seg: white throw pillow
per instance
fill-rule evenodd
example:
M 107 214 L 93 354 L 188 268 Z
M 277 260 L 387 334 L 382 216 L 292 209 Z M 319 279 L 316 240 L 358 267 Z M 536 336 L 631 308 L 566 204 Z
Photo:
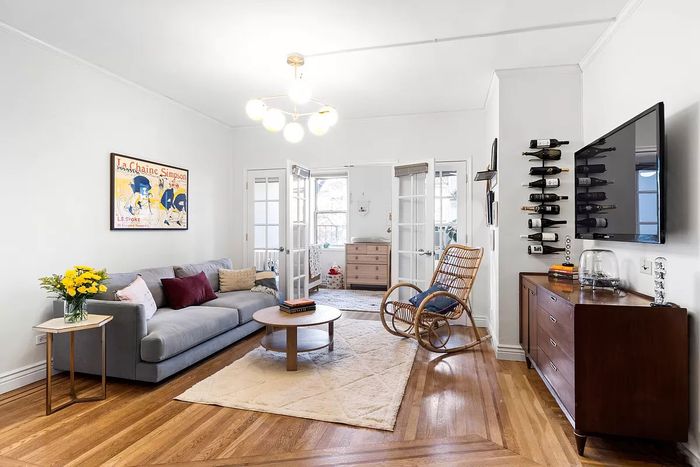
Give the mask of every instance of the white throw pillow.
M 145 309 L 146 319 L 148 320 L 155 314 L 157 307 L 153 297 L 145 282 L 140 275 L 131 283 L 131 284 L 124 288 L 114 293 L 117 300 L 135 304 L 143 304 Z

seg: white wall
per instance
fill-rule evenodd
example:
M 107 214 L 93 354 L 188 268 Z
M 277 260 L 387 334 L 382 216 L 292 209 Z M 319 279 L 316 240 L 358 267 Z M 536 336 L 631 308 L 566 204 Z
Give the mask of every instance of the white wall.
M 337 168 L 346 165 L 358 165 L 380 162 L 409 162 L 432 157 L 438 160 L 463 160 L 471 158 L 475 168 L 488 165 L 490 142 L 485 148 L 483 139 L 484 115 L 483 110 L 363 119 L 343 120 L 324 137 L 307 136 L 302 143 L 295 145 L 285 142 L 281 134 L 269 134 L 260 126 L 234 130 L 234 142 L 233 157 L 235 167 L 233 176 L 234 194 L 234 205 L 242 205 L 245 198 L 243 178 L 245 169 L 284 167 L 286 159 L 294 160 L 312 168 Z M 475 314 L 486 318 L 489 310 L 488 273 L 488 261 L 484 261 L 475 286 L 473 300 Z M 483 186 L 474 186 L 474 220 L 483 216 Z M 235 258 L 242 258 L 244 226 L 239 225 L 234 237 L 237 247 Z M 474 226 L 475 245 L 487 247 L 485 234 L 478 233 L 479 228 Z
M 480 198 L 483 215 L 475 218 L 475 230 L 481 237 L 486 249 L 485 257 L 488 258 L 489 268 L 488 274 L 489 290 L 489 316 L 490 330 L 494 347 L 497 349 L 499 328 L 498 317 L 499 300 L 498 277 L 498 226 L 497 222 L 490 226 L 487 222 L 487 211 L 488 207 L 485 199 L 487 182 L 476 183 L 476 189 L 474 194 L 475 204 Z M 499 138 L 499 125 L 500 85 L 498 75 L 494 73 L 485 105 L 485 126 L 483 146 L 490 148 L 495 138 Z M 498 178 L 494 178 L 489 187 L 494 193 L 494 211 L 498 210 Z M 502 162 L 499 160 L 503 157 L 497 146 L 497 165 L 496 169 L 500 170 Z M 477 170 L 487 170 L 487 165 L 476 169 Z
M 232 251 L 229 177 L 230 171 L 231 130 L 168 100 L 117 79 L 69 57 L 0 28 L 0 153 L 4 194 L 0 278 L 0 393 L 40 377 L 45 348 L 34 344 L 35 333 L 30 328 L 49 317 L 49 301 L 38 287 L 37 277 L 63 271 L 75 264 L 87 264 L 117 272 L 150 266 L 169 265 L 230 255 Z M 109 152 L 119 152 L 190 169 L 190 230 L 176 232 L 110 232 L 109 227 Z
M 392 208 L 392 187 L 391 182 L 393 174 L 391 166 L 385 165 L 366 165 L 362 166 L 355 166 L 348 169 L 350 198 L 349 211 L 349 220 L 350 226 L 349 237 L 384 237 L 390 240 L 391 234 L 386 232 L 388 225 L 388 215 Z M 359 213 L 360 201 L 369 202 L 369 211 L 363 214 Z
M 520 209 L 524 205 L 535 205 L 527 201 L 529 194 L 536 191 L 520 185 L 535 179 L 527 173 L 534 164 L 521 153 L 527 151 L 530 139 L 553 138 L 570 141 L 569 145 L 561 147 L 562 159 L 556 163 L 547 164 L 567 168 L 573 168 L 573 151 L 582 145 L 581 130 L 581 71 L 577 65 L 497 71 L 500 92 L 498 96 L 499 148 L 498 195 L 499 203 L 497 252 L 498 258 L 498 313 L 497 355 L 501 358 L 524 358 L 519 343 L 519 296 L 518 273 L 525 271 L 546 271 L 551 264 L 564 262 L 564 255 L 527 255 L 527 245 L 532 244 L 518 235 L 533 233 L 527 227 L 528 214 Z M 567 195 L 570 199 L 557 202 L 561 207 L 561 214 L 546 217 L 570 220 L 574 218 L 573 177 L 570 172 L 560 174 L 561 186 L 555 192 L 560 195 Z M 573 235 L 573 226 L 571 222 L 555 230 L 560 236 L 559 242 L 551 246 L 563 247 L 565 234 Z
M 662 256 L 668 259 L 668 299 L 688 309 L 690 314 L 691 424 L 688 446 L 696 455 L 700 455 L 700 404 L 698 392 L 698 308 L 700 284 L 700 197 L 697 184 L 700 177 L 700 108 L 700 55 L 694 51 L 700 43 L 700 3 L 694 0 L 644 0 L 627 19 L 618 26 L 610 38 L 583 67 L 583 125 L 585 142 L 589 142 L 659 101 L 665 102 L 667 154 L 667 243 L 658 246 L 612 242 L 584 242 L 586 248 L 594 246 L 612 249 L 618 257 L 625 286 L 647 294 L 653 294 L 652 276 L 640 274 L 640 258 Z

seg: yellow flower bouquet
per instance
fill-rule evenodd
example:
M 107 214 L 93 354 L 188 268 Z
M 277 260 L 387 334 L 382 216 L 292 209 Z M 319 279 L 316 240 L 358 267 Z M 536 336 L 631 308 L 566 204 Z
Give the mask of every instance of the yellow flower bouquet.
M 64 275 L 53 274 L 39 279 L 42 288 L 50 292 L 56 298 L 64 300 L 64 319 L 66 323 L 74 323 L 82 321 L 87 318 L 86 300 L 99 293 L 104 292 L 108 289 L 103 283 L 109 278 L 105 270 L 97 270 L 88 266 L 76 266 L 66 271 Z

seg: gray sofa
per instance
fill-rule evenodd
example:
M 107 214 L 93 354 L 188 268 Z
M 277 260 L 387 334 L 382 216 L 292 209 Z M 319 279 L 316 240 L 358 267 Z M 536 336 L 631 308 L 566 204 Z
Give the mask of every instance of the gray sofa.
M 251 319 L 255 311 L 278 303 L 276 297 L 265 293 L 248 291 L 220 292 L 218 268 L 231 269 L 231 259 L 222 259 L 203 263 L 144 269 L 130 273 L 110 274 L 107 291 L 88 301 L 88 313 L 111 315 L 115 318 L 106 326 L 107 346 L 107 376 L 149 382 L 158 382 L 224 348 L 261 328 L 260 324 Z M 168 307 L 160 279 L 193 275 L 201 271 L 205 273 L 218 297 L 201 305 L 175 310 Z M 100 330 L 91 330 L 75 334 L 75 362 L 77 372 L 100 375 Z M 158 307 L 157 312 L 150 320 L 146 320 L 144 306 L 115 301 L 114 292 L 126 286 L 136 278 L 137 274 L 141 275 L 151 291 Z M 59 334 L 54 341 L 54 365 L 56 369 L 65 370 L 69 369 L 69 342 L 67 334 Z M 55 301 L 53 309 L 54 317 L 63 316 L 63 302 Z

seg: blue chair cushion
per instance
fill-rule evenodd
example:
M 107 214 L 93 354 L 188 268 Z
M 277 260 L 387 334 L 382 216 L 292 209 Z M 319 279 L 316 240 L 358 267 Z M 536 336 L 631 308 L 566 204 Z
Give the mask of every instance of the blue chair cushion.
M 444 314 L 448 313 L 457 307 L 458 303 L 454 298 L 442 295 L 444 296 L 439 296 L 430 300 L 430 302 L 426 305 L 425 310 L 435 313 Z M 419 307 L 424 300 L 430 295 L 436 292 L 448 290 L 444 285 L 436 284 L 426 290 L 410 298 L 409 302 L 416 307 Z

